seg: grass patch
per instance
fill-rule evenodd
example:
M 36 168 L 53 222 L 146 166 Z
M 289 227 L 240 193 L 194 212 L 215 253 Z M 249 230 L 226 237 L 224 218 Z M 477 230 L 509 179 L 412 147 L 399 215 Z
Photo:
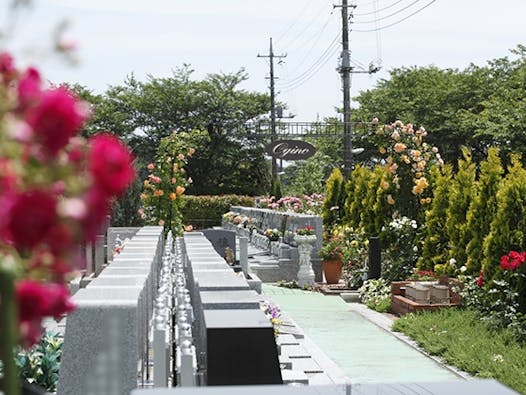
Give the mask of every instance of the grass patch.
M 407 314 L 396 321 L 393 326 L 393 330 L 404 333 L 416 341 L 424 350 L 430 354 L 439 356 L 449 364 L 457 367 L 477 377 L 484 378 L 493 378 L 521 393 L 526 395 L 526 345 L 518 343 L 510 332 L 506 329 L 497 331 L 491 330 L 482 322 L 473 311 L 461 309 L 442 309 L 435 312 L 425 312 L 417 314 Z

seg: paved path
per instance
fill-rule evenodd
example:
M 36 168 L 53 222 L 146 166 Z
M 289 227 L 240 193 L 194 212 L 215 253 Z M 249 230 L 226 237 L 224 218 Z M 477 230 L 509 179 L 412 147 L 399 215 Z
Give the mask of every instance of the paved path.
M 263 284 L 263 295 L 278 305 L 330 359 L 336 363 L 350 379 L 352 383 L 427 382 L 459 380 L 460 376 L 416 350 L 387 331 L 389 325 L 387 317 L 382 323 L 381 315 L 377 315 L 379 328 L 361 314 L 368 314 L 361 305 L 347 303 L 338 296 L 328 296 L 319 293 L 286 288 Z

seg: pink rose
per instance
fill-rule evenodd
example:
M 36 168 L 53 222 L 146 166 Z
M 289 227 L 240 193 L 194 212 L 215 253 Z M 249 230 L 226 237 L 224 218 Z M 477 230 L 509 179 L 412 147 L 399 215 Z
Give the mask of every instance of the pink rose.
M 36 105 L 40 99 L 41 91 L 40 87 L 41 81 L 39 72 L 35 68 L 29 67 L 25 72 L 20 79 L 18 85 L 18 109 L 21 113 L 27 110 L 27 109 Z
M 61 149 L 67 145 L 71 137 L 78 133 L 79 130 L 88 115 L 76 98 L 71 92 L 64 88 L 45 90 L 41 95 L 41 99 L 37 106 L 28 110 L 26 118 L 27 123 L 33 128 L 36 140 L 41 144 L 44 149 L 45 154 L 53 156 Z
M 10 208 L 7 211 L 7 223 L 5 224 L 8 233 L 11 237 L 14 244 L 18 249 L 32 248 L 41 242 L 55 223 L 57 219 L 56 207 L 57 203 L 55 197 L 51 194 L 41 190 L 31 190 L 23 193 L 12 196 Z
M 2 81 L 6 86 L 16 75 L 17 71 L 14 65 L 14 59 L 9 53 L 5 52 L 0 52 L 0 76 Z
M 132 164 L 132 156 L 125 145 L 115 137 L 109 134 L 99 134 L 92 138 L 90 142 L 91 148 L 89 154 L 89 170 L 93 177 L 96 186 L 108 196 L 119 196 L 123 194 L 129 185 L 135 179 L 135 171 Z

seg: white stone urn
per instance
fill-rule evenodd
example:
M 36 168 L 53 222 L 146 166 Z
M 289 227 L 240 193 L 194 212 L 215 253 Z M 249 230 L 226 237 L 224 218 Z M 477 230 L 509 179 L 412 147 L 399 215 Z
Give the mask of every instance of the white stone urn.
M 294 239 L 298 246 L 299 258 L 299 269 L 297 275 L 298 286 L 303 287 L 306 285 L 310 286 L 314 285 L 315 274 L 312 268 L 311 261 L 311 253 L 314 245 L 317 239 L 315 235 L 299 235 L 295 234 Z

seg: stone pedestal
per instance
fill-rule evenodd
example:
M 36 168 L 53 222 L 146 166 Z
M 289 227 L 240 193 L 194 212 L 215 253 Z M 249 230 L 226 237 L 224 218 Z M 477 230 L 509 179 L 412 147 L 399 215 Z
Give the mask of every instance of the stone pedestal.
M 294 239 L 298 245 L 299 259 L 299 268 L 297 276 L 299 286 L 302 287 L 306 285 L 311 287 L 314 283 L 315 275 L 311 263 L 311 255 L 313 247 L 316 242 L 316 235 L 295 235 Z

